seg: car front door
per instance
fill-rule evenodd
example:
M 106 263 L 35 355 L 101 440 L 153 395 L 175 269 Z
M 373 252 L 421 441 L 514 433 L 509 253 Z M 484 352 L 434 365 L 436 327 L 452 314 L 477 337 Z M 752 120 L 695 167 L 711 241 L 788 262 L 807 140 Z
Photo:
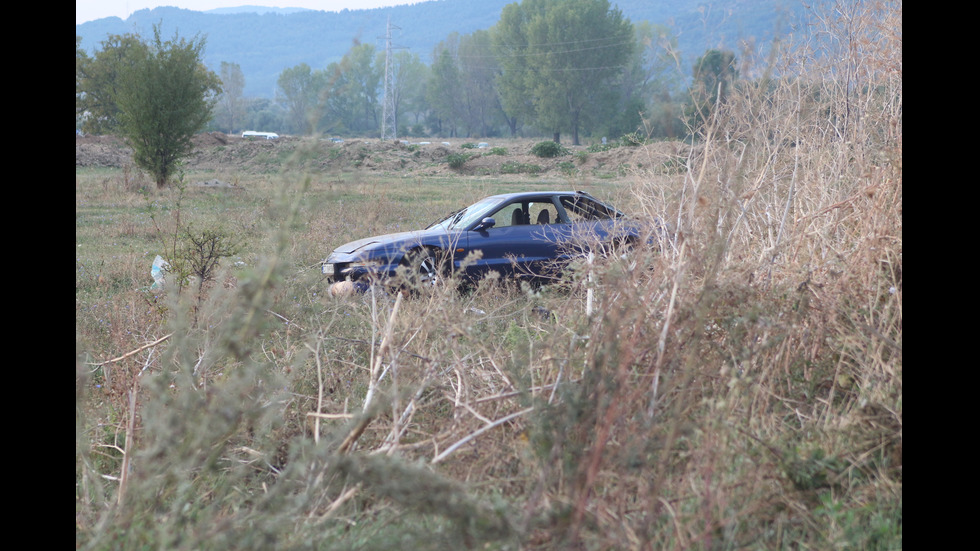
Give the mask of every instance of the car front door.
M 557 232 L 559 217 L 559 211 L 548 195 L 534 198 L 527 198 L 507 204 L 491 215 L 496 223 L 492 228 L 468 231 L 468 248 L 472 251 L 479 250 L 482 254 L 481 258 L 467 268 L 467 275 L 477 280 L 492 271 L 498 272 L 501 276 L 532 277 L 547 275 L 552 265 L 561 255 L 561 241 Z

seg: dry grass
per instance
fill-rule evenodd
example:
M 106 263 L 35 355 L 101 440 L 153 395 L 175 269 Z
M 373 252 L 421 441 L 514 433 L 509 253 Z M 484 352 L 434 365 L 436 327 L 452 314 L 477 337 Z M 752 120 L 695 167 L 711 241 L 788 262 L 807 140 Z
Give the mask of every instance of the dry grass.
M 251 238 L 245 268 L 231 268 L 199 297 L 147 293 L 150 250 L 173 222 L 174 198 L 136 194 L 118 173 L 78 175 L 76 207 L 78 252 L 76 283 L 76 544 L 82 548 L 255 549 L 275 548 L 556 549 L 901 548 L 902 540 L 902 239 L 901 39 L 879 23 L 901 14 L 901 5 L 868 3 L 850 9 L 849 43 L 827 58 L 804 50 L 740 88 L 690 146 L 676 150 L 676 173 L 634 171 L 625 186 L 584 182 L 598 195 L 669 221 L 675 233 L 660 251 L 597 262 L 591 275 L 534 291 L 486 282 L 462 295 L 447 287 L 407 299 L 378 293 L 328 300 L 315 264 L 332 246 L 353 237 L 416 226 L 497 188 L 458 180 L 398 182 L 316 175 L 285 182 L 245 181 L 246 197 L 194 192 L 183 200 L 181 215 L 202 222 L 233 221 L 234 232 Z M 146 202 L 160 204 L 155 224 L 140 217 Z M 806 67 L 796 78 L 764 79 L 793 67 Z M 832 38 L 842 37 L 830 17 L 822 23 Z M 595 309 L 585 314 L 590 289 Z

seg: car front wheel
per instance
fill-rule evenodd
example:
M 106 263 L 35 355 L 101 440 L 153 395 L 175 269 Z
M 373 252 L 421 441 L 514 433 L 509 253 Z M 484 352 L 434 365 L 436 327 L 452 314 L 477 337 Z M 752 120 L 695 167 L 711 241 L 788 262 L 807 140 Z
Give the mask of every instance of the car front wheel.
M 407 288 L 418 290 L 437 286 L 444 282 L 443 269 L 435 252 L 429 249 L 416 249 L 407 254 L 402 263 L 406 270 Z

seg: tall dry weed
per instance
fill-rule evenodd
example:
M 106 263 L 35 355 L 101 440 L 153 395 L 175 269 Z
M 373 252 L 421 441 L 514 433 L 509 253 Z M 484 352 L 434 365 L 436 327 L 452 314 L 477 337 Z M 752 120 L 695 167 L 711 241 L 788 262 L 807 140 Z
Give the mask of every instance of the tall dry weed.
M 582 367 L 577 383 L 535 416 L 540 472 L 530 509 L 550 512 L 530 527 L 544 541 L 598 548 L 719 548 L 792 544 L 884 548 L 901 546 L 902 414 L 901 355 L 902 303 L 901 31 L 887 25 L 900 20 L 901 3 L 832 3 L 828 12 L 815 11 L 813 23 L 822 27 L 806 48 L 788 51 L 751 83 L 742 83 L 694 136 L 680 178 L 637 174 L 633 192 L 642 212 L 662 215 L 672 225 L 673 238 L 642 274 L 615 263 L 599 266 L 599 315 L 573 356 Z

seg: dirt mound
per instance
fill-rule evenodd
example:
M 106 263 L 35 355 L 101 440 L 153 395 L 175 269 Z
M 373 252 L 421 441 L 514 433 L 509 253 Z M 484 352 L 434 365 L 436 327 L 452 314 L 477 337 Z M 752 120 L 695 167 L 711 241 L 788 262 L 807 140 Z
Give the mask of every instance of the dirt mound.
M 125 145 L 122 141 L 113 136 L 76 136 L 76 167 L 89 167 L 93 166 L 110 167 L 122 167 L 132 163 L 132 150 Z
M 250 173 L 276 173 L 284 170 L 341 171 L 377 171 L 388 173 L 427 175 L 450 175 L 532 177 L 545 174 L 570 176 L 586 173 L 614 177 L 635 169 L 656 169 L 676 164 L 686 157 L 687 147 L 677 142 L 665 142 L 633 147 L 565 146 L 570 154 L 552 158 L 541 158 L 531 154 L 531 149 L 539 140 L 497 139 L 488 141 L 486 147 L 476 147 L 474 142 L 457 139 L 443 142 L 412 142 L 405 140 L 354 139 L 341 141 L 319 138 L 303 138 L 284 136 L 272 140 L 249 138 L 209 131 L 193 137 L 194 149 L 183 161 L 187 169 Z M 132 150 L 121 140 L 113 136 L 76 136 L 76 167 L 123 167 L 132 165 Z

